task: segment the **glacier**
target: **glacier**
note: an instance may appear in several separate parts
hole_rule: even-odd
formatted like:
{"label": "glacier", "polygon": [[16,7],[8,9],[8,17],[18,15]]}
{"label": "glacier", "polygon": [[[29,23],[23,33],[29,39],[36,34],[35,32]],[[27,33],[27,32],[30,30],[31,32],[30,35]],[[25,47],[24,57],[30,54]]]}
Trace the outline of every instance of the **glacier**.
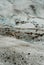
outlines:
{"label": "glacier", "polygon": [[44,65],[44,0],[0,0],[0,65]]}

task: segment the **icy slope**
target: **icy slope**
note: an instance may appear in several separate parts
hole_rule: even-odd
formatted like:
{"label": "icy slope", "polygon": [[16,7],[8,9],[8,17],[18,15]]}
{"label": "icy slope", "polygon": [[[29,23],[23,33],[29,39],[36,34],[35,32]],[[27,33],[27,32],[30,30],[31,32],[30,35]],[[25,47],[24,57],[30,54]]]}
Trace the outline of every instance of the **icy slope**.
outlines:
{"label": "icy slope", "polygon": [[[11,25],[15,26],[16,19],[18,21],[28,21],[31,17],[33,20],[33,17],[36,17],[40,18],[41,16],[41,20],[44,19],[44,0],[0,0],[0,23],[7,25],[9,25],[13,26]],[[30,21],[29,20],[29,22],[30,22]],[[36,20],[36,22],[37,22],[37,21]],[[39,21],[38,20],[38,22],[39,22]]]}
{"label": "icy slope", "polygon": [[[0,28],[2,27],[3,29],[2,30],[0,29],[0,32],[2,35],[4,33],[10,34],[10,35],[15,36],[17,34],[15,33],[16,31],[15,31],[15,27],[17,27],[18,28],[19,27],[19,28],[25,28],[26,29],[26,31],[25,30],[21,32],[28,32],[26,28],[35,28],[35,29],[37,28],[41,30],[41,29],[44,30],[44,0],[0,0]],[[38,31],[36,32],[36,29],[34,33],[35,33],[35,36],[36,36],[36,33],[38,33],[37,37],[39,35],[42,34],[42,37],[44,35],[44,31],[41,32],[41,31]],[[26,34],[24,33],[25,35],[24,35],[24,38],[26,35],[27,39],[30,39],[30,38],[28,38],[28,35],[30,37],[29,35]],[[23,34],[21,33],[21,38],[22,38]],[[9,28],[9,27],[12,28],[8,30],[7,28]],[[33,33],[33,30],[31,31]],[[2,25],[2,24],[4,24]],[[9,31],[9,33],[8,32]],[[27,23],[28,22],[28,23]],[[4,26],[3,26],[4,25]],[[17,25],[17,26],[16,26]],[[14,28],[13,28],[14,27]],[[30,31],[30,30],[29,30]],[[19,33],[20,34],[20,33]],[[42,33],[43,33],[43,34]],[[32,35],[31,35],[32,36]],[[33,35],[34,36],[34,35]],[[19,37],[19,36],[18,37]],[[38,38],[38,37],[37,38]]]}

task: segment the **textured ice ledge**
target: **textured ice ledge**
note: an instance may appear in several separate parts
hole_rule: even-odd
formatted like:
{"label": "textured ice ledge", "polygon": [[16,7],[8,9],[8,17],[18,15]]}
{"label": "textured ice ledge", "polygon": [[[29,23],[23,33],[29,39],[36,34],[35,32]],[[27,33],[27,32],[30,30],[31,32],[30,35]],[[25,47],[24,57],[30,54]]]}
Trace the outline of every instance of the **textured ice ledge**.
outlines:
{"label": "textured ice ledge", "polygon": [[[38,64],[43,65],[44,65],[44,45],[40,43],[41,44],[31,44],[20,40],[14,39],[16,38],[8,37],[0,36],[0,64],[3,65],[40,65]],[[37,41],[37,43],[38,43],[38,42]]]}

